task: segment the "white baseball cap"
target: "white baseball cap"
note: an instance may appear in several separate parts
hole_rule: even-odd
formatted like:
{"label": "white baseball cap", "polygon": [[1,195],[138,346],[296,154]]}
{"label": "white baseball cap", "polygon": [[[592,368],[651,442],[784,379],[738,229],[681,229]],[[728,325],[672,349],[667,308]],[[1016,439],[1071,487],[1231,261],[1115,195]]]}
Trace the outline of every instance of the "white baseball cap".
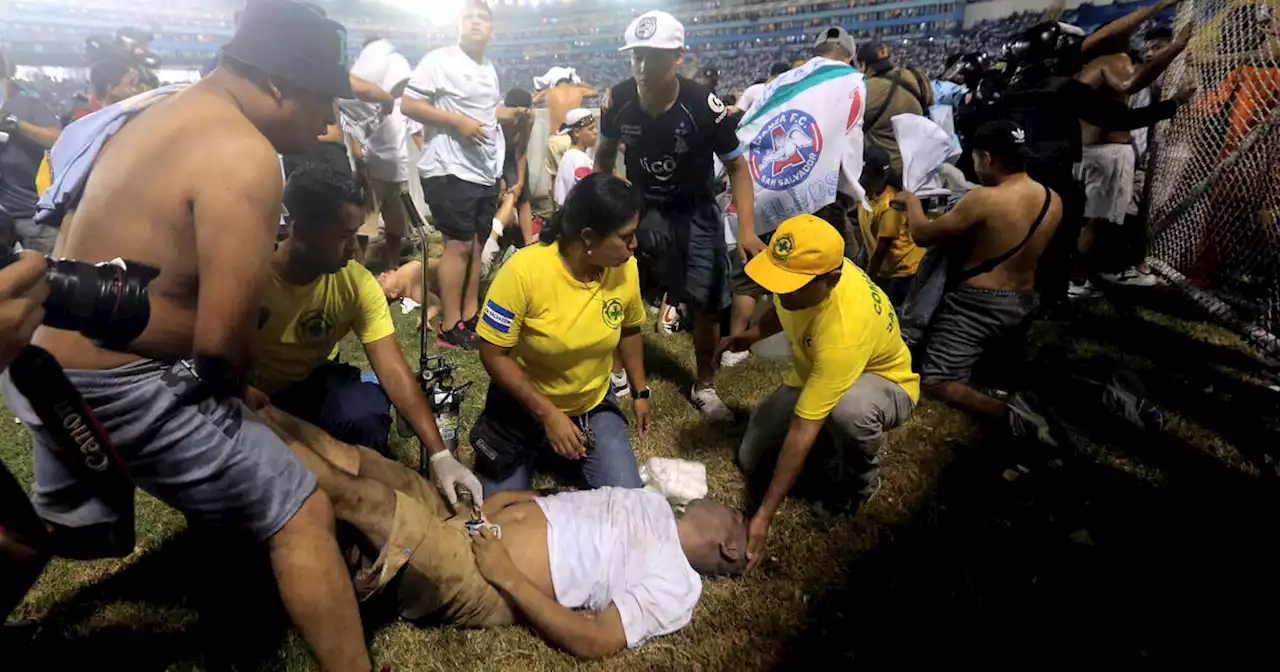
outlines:
{"label": "white baseball cap", "polygon": [[558,135],[567,135],[576,128],[588,127],[595,122],[591,111],[581,108],[577,108],[567,113],[565,120],[557,132]]}
{"label": "white baseball cap", "polygon": [[628,26],[624,36],[626,45],[618,51],[624,51],[642,47],[657,49],[673,50],[684,48],[685,31],[683,25],[672,15],[662,11],[654,10],[641,15]]}

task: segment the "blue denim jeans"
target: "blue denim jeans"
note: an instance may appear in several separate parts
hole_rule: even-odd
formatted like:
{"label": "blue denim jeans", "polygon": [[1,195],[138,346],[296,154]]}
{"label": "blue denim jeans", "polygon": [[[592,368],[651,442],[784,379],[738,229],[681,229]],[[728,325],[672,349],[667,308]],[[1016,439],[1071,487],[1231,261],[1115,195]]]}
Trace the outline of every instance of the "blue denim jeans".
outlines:
{"label": "blue denim jeans", "polygon": [[[503,490],[529,490],[535,465],[540,456],[551,455],[556,461],[569,463],[551,451],[541,423],[496,383],[491,382],[484,409],[471,431],[471,441],[476,454],[476,474],[483,487],[485,498]],[[576,424],[584,420],[594,436],[594,442],[584,458],[575,462],[579,484],[592,488],[610,486],[638,488],[642,485],[625,418],[618,407],[616,399],[610,390],[605,400],[582,416],[572,417]]]}

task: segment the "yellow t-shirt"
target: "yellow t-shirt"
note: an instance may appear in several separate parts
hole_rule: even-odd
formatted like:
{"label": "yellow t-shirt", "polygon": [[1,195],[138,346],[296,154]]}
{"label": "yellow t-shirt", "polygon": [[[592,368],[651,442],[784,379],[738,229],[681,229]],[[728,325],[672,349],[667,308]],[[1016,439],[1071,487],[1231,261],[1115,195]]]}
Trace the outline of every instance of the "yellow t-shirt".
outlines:
{"label": "yellow t-shirt", "polygon": [[803,388],[794,414],[807,420],[823,420],[863,373],[877,374],[901,386],[914,402],[919,398],[919,376],[912,371],[910,353],[901,336],[897,317],[890,302],[864,272],[846,259],[843,265],[841,278],[829,297],[818,306],[800,311],[789,311],[782,307],[776,296],[774,301],[780,321],[791,343],[794,366],[784,382],[789,386]]}
{"label": "yellow t-shirt", "polygon": [[264,289],[256,345],[256,359],[250,375],[250,383],[270,396],[292,384],[303,380],[331,356],[339,342],[353,329],[363,344],[367,344],[394,334],[395,330],[385,296],[373,275],[357,262],[351,261],[339,272],[322,276],[306,286],[286,284],[273,273]]}
{"label": "yellow t-shirt", "polygon": [[868,262],[874,253],[878,239],[888,238],[893,241],[886,261],[882,267],[888,269],[882,276],[888,278],[908,277],[915,274],[925,253],[924,249],[916,245],[910,233],[906,213],[894,210],[889,205],[898,191],[891,186],[886,188],[879,198],[872,200],[868,195],[868,203],[873,207],[870,212],[859,205],[859,223],[867,250]]}
{"label": "yellow t-shirt", "polygon": [[537,390],[568,416],[578,416],[597,406],[607,395],[613,352],[619,342],[621,327],[641,327],[647,318],[641,297],[636,261],[632,259],[620,267],[606,269],[599,281],[584,283],[574,278],[562,263],[557,244],[535,244],[515,253],[500,270],[490,286],[477,330],[478,335],[493,345],[511,348],[511,354]]}

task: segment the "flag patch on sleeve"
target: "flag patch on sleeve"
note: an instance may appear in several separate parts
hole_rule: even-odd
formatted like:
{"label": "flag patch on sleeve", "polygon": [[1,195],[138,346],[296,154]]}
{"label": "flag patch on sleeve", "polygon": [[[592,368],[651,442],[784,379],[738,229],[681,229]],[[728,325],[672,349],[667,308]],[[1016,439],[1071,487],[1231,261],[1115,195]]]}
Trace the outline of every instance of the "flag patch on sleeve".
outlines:
{"label": "flag patch on sleeve", "polygon": [[510,333],[512,322],[514,316],[513,312],[499,305],[492,300],[488,300],[486,303],[483,316],[484,322],[496,330],[503,333]]}

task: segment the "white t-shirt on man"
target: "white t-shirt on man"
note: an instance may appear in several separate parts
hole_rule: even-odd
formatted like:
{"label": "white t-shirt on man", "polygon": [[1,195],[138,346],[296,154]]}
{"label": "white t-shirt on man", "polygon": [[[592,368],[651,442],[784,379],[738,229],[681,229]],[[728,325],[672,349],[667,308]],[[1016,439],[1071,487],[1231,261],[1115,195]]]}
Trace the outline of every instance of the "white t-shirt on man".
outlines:
{"label": "white t-shirt on man", "polygon": [[426,54],[413,72],[404,95],[413,98],[425,98],[441,110],[469,117],[481,123],[487,138],[478,142],[460,137],[452,127],[426,126],[424,130],[423,149],[418,165],[421,178],[441,177],[449,175],[477,184],[487,186],[495,184],[501,176],[505,154],[502,135],[496,114],[502,98],[496,70],[489,58],[478,64],[464,53],[458,45],[436,49]]}
{"label": "white t-shirt on man", "polygon": [[549,563],[556,601],[566,608],[604,611],[612,602],[620,613],[628,647],[635,648],[652,637],[672,633],[688,624],[701,594],[702,580],[687,560],[680,543],[674,513],[662,495],[640,489],[605,487],[598,489],[565,493],[535,499],[547,519]]}
{"label": "white t-shirt on man", "polygon": [[570,190],[583,178],[592,172],[594,165],[592,157],[585,151],[571,147],[563,156],[559,165],[554,188],[554,202],[557,207],[562,207]]}
{"label": "white t-shirt on man", "polygon": [[[404,182],[411,178],[407,140],[407,118],[400,112],[398,100],[391,114],[383,115],[376,104],[356,100],[340,100],[339,105],[343,119],[343,127],[361,144],[365,166],[374,179],[390,182]],[[406,58],[397,52],[390,40],[382,39],[367,44],[351,68],[351,73],[372,83],[386,91],[392,91],[399,83],[408,80],[413,70]]]}
{"label": "white t-shirt on man", "polygon": [[[411,176],[408,145],[408,118],[400,111],[400,101],[397,100],[392,111],[372,131],[367,137],[365,147],[365,163],[372,177],[379,180],[394,182],[404,182],[409,180]],[[387,76],[382,85],[385,90],[390,90],[397,83],[409,78],[411,71],[408,61],[402,55],[396,54],[391,57]]]}
{"label": "white t-shirt on man", "polygon": [[763,95],[767,87],[767,83],[758,83],[747,87],[739,98],[736,107],[741,110],[749,112],[752,107]]}

